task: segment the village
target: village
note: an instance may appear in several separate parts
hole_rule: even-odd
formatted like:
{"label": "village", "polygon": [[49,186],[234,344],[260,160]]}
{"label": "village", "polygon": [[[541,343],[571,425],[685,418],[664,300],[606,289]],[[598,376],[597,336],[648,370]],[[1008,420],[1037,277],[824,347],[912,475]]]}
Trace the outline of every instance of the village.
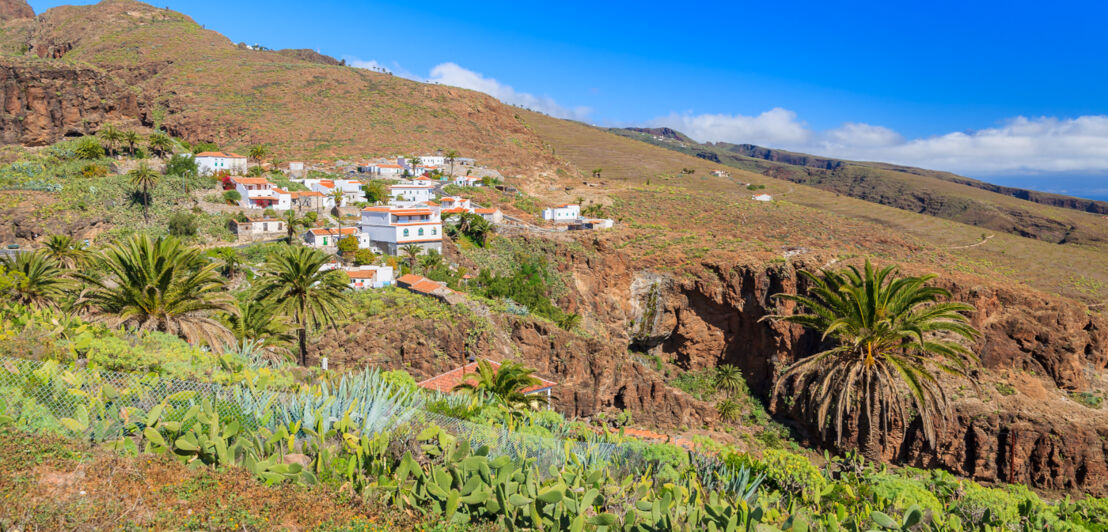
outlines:
{"label": "village", "polygon": [[[201,152],[193,156],[200,174],[221,179],[227,201],[238,208],[237,216],[227,224],[240,243],[251,243],[282,240],[292,237],[305,245],[337,256],[326,268],[343,270],[349,278],[350,289],[361,290],[394,286],[453,303],[460,296],[443,281],[435,281],[377,260],[371,265],[355,259],[363,249],[375,257],[403,258],[414,261],[417,256],[442,255],[444,235],[461,224],[469,228],[479,219],[484,233],[510,227],[544,231],[596,230],[613,228],[614,220],[583,216],[581,204],[561,204],[541,210],[542,226],[507,215],[494,206],[483,206],[461,196],[448,194],[446,188],[456,191],[491,186],[510,194],[515,190],[502,184],[499,172],[478,165],[474,159],[441,152],[415,157],[402,156],[366,161],[311,164],[295,161],[273,166],[265,163],[251,164],[247,157],[230,152]],[[289,231],[289,220],[310,212],[313,224],[302,231]],[[264,171],[277,172],[298,190],[276,184]]]}

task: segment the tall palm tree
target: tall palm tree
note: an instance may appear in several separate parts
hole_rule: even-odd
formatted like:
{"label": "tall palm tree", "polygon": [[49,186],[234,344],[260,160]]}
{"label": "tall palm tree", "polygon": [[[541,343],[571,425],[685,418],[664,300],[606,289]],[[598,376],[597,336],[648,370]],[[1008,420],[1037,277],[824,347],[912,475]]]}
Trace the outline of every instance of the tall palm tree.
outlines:
{"label": "tall palm tree", "polygon": [[256,342],[258,347],[272,352],[290,354],[295,337],[290,333],[292,326],[287,317],[280,314],[277,307],[271,301],[258,299],[249,294],[243,300],[238,303],[238,312],[223,315],[225,323],[240,345],[244,342]]}
{"label": "tall palm tree", "polygon": [[144,218],[145,222],[149,224],[149,218],[148,213],[150,196],[149,195],[149,189],[155,187],[160,179],[161,175],[142,162],[137,169],[132,170],[127,174],[130,180],[131,185],[142,189]]}
{"label": "tall palm tree", "polygon": [[123,140],[123,133],[112,124],[108,124],[99,130],[98,134],[108,145],[109,151],[113,157],[116,155],[116,145]]}
{"label": "tall palm tree", "polygon": [[407,258],[409,265],[409,269],[413,274],[415,271],[416,263],[420,254],[422,253],[423,248],[416,244],[408,244],[400,248],[401,253]]}
{"label": "tall palm tree", "polygon": [[217,267],[218,271],[229,280],[233,280],[243,269],[242,267],[244,260],[239,251],[231,247],[217,247],[207,251],[207,255],[218,260]]}
{"label": "tall palm tree", "polygon": [[281,314],[288,317],[297,329],[299,363],[305,366],[307,362],[307,336],[309,328],[317,328],[329,324],[334,327],[336,318],[344,314],[344,306],[348,300],[347,292],[349,285],[342,270],[319,270],[323,265],[330,261],[330,256],[318,250],[303,246],[283,246],[271,253],[267,258],[257,285],[256,298],[270,301]]}
{"label": "tall palm tree", "polygon": [[285,222],[287,231],[287,243],[291,245],[295,242],[295,236],[298,227],[307,226],[307,220],[297,216],[295,211],[290,209],[285,212],[283,221]]}
{"label": "tall palm tree", "polygon": [[0,264],[6,272],[16,274],[7,297],[14,302],[38,308],[55,308],[70,284],[65,271],[44,249],[33,252],[25,252],[0,259]]}
{"label": "tall palm tree", "polygon": [[217,273],[218,264],[205,259],[198,248],[185,248],[177,238],[167,237],[152,239],[147,235],[136,235],[108,247],[98,255],[98,263],[103,274],[80,274],[79,278],[90,286],[89,291],[85,297],[90,307],[96,311],[99,317],[117,326],[123,325],[140,330],[155,330],[177,335],[190,342],[204,342],[217,351],[232,341],[232,334],[216,317],[221,313],[234,313],[235,308],[222,277]]}
{"label": "tall palm tree", "polygon": [[136,144],[140,141],[140,137],[138,133],[132,130],[129,130],[122,133],[122,137],[121,140],[127,143],[129,148],[129,155],[134,157],[136,153]]}
{"label": "tall palm tree", "polygon": [[335,209],[341,208],[344,197],[344,194],[342,190],[336,187],[336,189],[331,192],[331,197],[334,202]]}
{"label": "tall palm tree", "polygon": [[909,401],[919,415],[925,437],[932,446],[935,442],[936,427],[947,418],[945,391],[937,378],[938,371],[967,378],[977,357],[960,342],[939,338],[940,334],[970,340],[981,334],[969,324],[965,313],[976,310],[971,305],[939,300],[950,298],[949,291],[926,284],[936,275],[897,277],[897,267],[891,266],[878,270],[867,260],[862,272],[854,267],[839,272],[825,271],[820,276],[804,270],[800,274],[812,284],[808,296],[783,294],[777,297],[798,303],[807,313],[771,317],[821,331],[829,347],[788,367],[775,383],[773,394],[778,399],[788,385],[794,397],[803,398],[802,410],[826,435],[833,434],[837,445],[841,443],[844,420],[859,418],[859,434],[865,428],[865,453],[875,455],[895,420],[906,428],[905,406]]}
{"label": "tall palm tree", "polygon": [[447,150],[445,153],[445,157],[450,166],[450,175],[453,176],[454,170],[454,164],[459,155],[459,153],[455,150]]}
{"label": "tall palm tree", "polygon": [[475,392],[480,391],[488,393],[510,407],[524,407],[546,403],[546,397],[541,395],[524,395],[523,390],[541,383],[539,379],[533,376],[534,370],[511,361],[506,361],[496,370],[485,360],[480,360],[478,364],[476,373],[468,374],[462,382],[453,389]]}
{"label": "tall palm tree", "polygon": [[173,144],[174,144],[171,138],[166,134],[159,132],[153,132],[148,139],[148,145],[153,152],[160,158],[173,149]]}
{"label": "tall palm tree", "polygon": [[53,235],[47,240],[43,249],[44,253],[55,261],[62,267],[66,269],[74,269],[81,265],[87,259],[88,253],[82,242],[68,235]]}

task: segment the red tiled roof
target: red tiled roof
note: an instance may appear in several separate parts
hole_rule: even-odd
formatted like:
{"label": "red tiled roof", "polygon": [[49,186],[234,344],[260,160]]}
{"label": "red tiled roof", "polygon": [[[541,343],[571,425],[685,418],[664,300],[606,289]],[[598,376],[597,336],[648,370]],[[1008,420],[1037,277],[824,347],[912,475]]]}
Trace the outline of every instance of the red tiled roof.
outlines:
{"label": "red tiled roof", "polygon": [[397,282],[411,285],[426,278],[421,276],[413,274],[406,274],[398,278],[397,277]]}
{"label": "red tiled roof", "polygon": [[261,185],[266,184],[273,185],[265,178],[234,177],[230,179],[233,182],[242,184],[247,185]]}
{"label": "red tiled roof", "polygon": [[378,168],[403,168],[403,166],[394,164],[381,164],[380,163],[372,165]]}
{"label": "red tiled roof", "polygon": [[557,208],[565,208],[577,206],[578,205],[572,204],[564,204],[554,207]]}
{"label": "red tiled roof", "polygon": [[462,213],[467,212],[465,208],[460,207],[457,207],[449,209],[444,209],[440,212],[443,214],[449,214]]}
{"label": "red tiled roof", "polygon": [[430,294],[439,289],[444,287],[443,283],[436,282],[425,278],[410,285],[409,289],[427,294]]}
{"label": "red tiled roof", "polygon": [[434,185],[410,184],[402,184],[400,185],[393,185],[389,187],[390,189],[399,188],[417,188],[421,189],[428,188],[433,188]]}
{"label": "red tiled roof", "polygon": [[318,236],[324,236],[340,234],[343,235],[351,235],[357,232],[357,228],[342,228],[341,230],[333,228],[325,228],[321,229],[317,228],[318,229],[310,229],[310,232]]}
{"label": "red tiled roof", "polygon": [[354,270],[346,272],[349,278],[354,279],[375,279],[377,271],[373,270]]}
{"label": "red tiled roof", "polygon": [[491,208],[479,208],[475,209],[475,214],[494,214],[499,211],[497,210],[499,209]]}
{"label": "red tiled roof", "polygon": [[433,215],[433,211],[426,209],[396,209],[389,211],[393,214],[404,216],[425,215]]}
{"label": "red tiled roof", "polygon": [[[418,383],[418,386],[428,389],[447,393],[453,391],[454,387],[465,381],[466,377],[477,373],[479,362],[475,361],[467,364],[460,368],[456,368]],[[521,393],[528,394],[556,386],[555,382],[540,377],[536,377],[541,383],[523,389]],[[491,360],[485,359],[494,371],[498,370],[502,364]]]}
{"label": "red tiled roof", "polygon": [[235,158],[246,158],[246,157],[229,152],[226,153],[222,152],[202,152],[195,155],[195,157],[212,157]]}
{"label": "red tiled roof", "polygon": [[333,181],[327,180],[322,180],[318,183],[321,185],[327,188],[334,188],[335,184],[334,185]]}

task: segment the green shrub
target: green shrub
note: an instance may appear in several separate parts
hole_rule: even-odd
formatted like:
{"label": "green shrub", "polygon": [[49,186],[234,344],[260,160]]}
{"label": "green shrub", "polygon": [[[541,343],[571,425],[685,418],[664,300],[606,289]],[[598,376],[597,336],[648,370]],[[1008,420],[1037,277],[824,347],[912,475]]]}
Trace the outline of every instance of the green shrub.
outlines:
{"label": "green shrub", "polygon": [[184,212],[176,212],[170,216],[167,225],[167,230],[171,235],[181,237],[195,236],[197,233],[197,223],[196,216],[192,214]]}
{"label": "green shrub", "polygon": [[239,203],[241,200],[241,194],[236,190],[228,190],[223,193],[222,198],[226,203],[235,204]]}

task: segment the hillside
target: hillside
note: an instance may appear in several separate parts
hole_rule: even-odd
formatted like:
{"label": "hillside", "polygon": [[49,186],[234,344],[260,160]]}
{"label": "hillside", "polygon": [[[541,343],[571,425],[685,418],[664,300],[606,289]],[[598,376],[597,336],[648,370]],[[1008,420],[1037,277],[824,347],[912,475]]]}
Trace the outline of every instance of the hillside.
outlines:
{"label": "hillside", "polygon": [[[540,172],[555,163],[543,153],[541,140],[519,123],[515,109],[481,93],[449,87],[423,84],[381,73],[338,65],[336,61],[303,50],[257,51],[235,45],[223,35],[204,29],[187,16],[129,0],[107,0],[91,6],[63,6],[49,10],[35,18],[13,18],[0,26],[0,86],[4,86],[2,124],[6,142],[44,145],[67,135],[92,133],[106,122],[132,121],[147,126],[163,126],[169,133],[193,141],[210,141],[236,150],[255,143],[268,143],[278,155],[314,158],[361,157],[452,149],[512,172]],[[20,0],[8,0],[12,5],[26,5]]]}
{"label": "hillside", "polygon": [[628,128],[609,130],[617,134],[701,158],[712,162],[814,187],[880,204],[947,219],[992,230],[1058,243],[1086,244],[1101,247],[1108,246],[1108,224],[1091,215],[1108,213],[1108,203],[994,185],[949,173],[882,163],[847,161],[755,146],[724,143],[698,143],[678,132]]}

